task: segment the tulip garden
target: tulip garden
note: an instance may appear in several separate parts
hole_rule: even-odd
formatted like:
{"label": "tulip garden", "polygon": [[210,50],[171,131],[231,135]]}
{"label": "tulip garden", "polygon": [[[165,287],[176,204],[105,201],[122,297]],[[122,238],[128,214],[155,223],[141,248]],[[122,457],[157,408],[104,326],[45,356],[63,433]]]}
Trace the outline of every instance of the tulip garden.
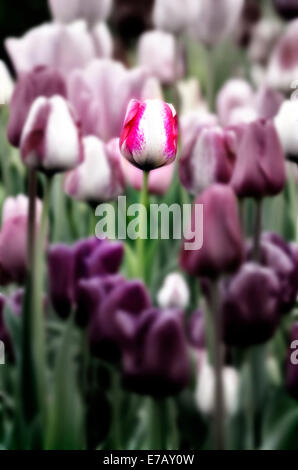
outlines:
{"label": "tulip garden", "polygon": [[[6,37],[1,47],[0,80],[0,450],[156,450],[160,451],[233,450],[298,450],[298,0],[42,0],[44,19],[40,24],[30,25],[18,35]],[[152,210],[161,216],[153,221]],[[27,0],[29,14],[33,3]]]}

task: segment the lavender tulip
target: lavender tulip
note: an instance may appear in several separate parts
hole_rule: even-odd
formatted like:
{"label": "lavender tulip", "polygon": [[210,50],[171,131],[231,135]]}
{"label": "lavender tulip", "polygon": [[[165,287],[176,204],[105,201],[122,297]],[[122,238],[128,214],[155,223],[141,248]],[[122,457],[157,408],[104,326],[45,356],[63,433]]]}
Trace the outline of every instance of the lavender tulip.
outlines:
{"label": "lavender tulip", "polygon": [[224,328],[223,335],[226,344],[241,347],[245,347],[265,342],[272,337],[280,321],[280,283],[275,273],[272,269],[261,266],[255,263],[245,263],[240,269],[237,274],[230,279],[224,289],[222,311]]}
{"label": "lavender tulip", "polygon": [[25,73],[20,76],[16,84],[10,105],[10,112],[7,133],[10,143],[16,147],[19,147],[22,133],[30,108],[36,98],[43,96],[49,98],[55,95],[66,97],[66,85],[62,75],[57,70],[46,67],[38,67],[28,73]]}
{"label": "lavender tulip", "polygon": [[243,258],[243,244],[242,233],[238,214],[237,199],[232,189],[228,186],[218,184],[214,184],[204,191],[201,196],[197,198],[196,203],[203,205],[204,214],[203,237],[203,247],[199,250],[186,250],[183,245],[180,261],[182,268],[192,275],[197,276],[216,277],[221,273],[235,270],[240,264]]}
{"label": "lavender tulip", "polygon": [[197,13],[198,9],[198,2],[195,0],[178,0],[174,1],[170,0],[156,0],[155,3],[153,13],[153,21],[156,28],[176,34],[183,33],[189,26],[192,22],[194,17]]}
{"label": "lavender tulip", "polygon": [[238,156],[231,182],[231,184],[238,196],[243,197],[250,197],[261,198],[265,196],[273,196],[282,191],[286,182],[286,175],[284,154],[275,128],[271,121],[259,120],[247,125],[240,143],[238,151]]}
{"label": "lavender tulip", "polygon": [[[27,268],[27,232],[29,203],[26,196],[20,195],[15,198],[10,197],[5,200],[2,213],[2,225],[0,233],[0,283],[3,285],[13,282],[22,284],[25,280]],[[35,224],[36,230],[38,230],[41,216],[41,202],[37,199],[36,206],[36,219]]]}
{"label": "lavender tulip", "polygon": [[265,85],[261,87],[256,96],[256,107],[258,116],[262,119],[273,119],[277,115],[282,104],[284,100],[284,98],[282,94]]}
{"label": "lavender tulip", "polygon": [[78,19],[85,19],[90,26],[98,22],[106,19],[111,10],[112,0],[49,0],[49,4],[52,15],[56,21],[67,23],[72,22]]}
{"label": "lavender tulip", "polygon": [[70,101],[74,106],[82,123],[83,135],[94,135],[106,142],[113,138],[120,136],[122,126],[128,104],[131,98],[140,98],[147,79],[147,75],[146,71],[140,68],[130,70],[126,70],[123,65],[115,61],[105,59],[99,60],[92,61],[83,71],[75,71],[70,75],[68,83],[68,96]]}
{"label": "lavender tulip", "polygon": [[41,170],[47,173],[62,172],[73,168],[83,160],[83,152],[80,128],[80,125],[68,103],[60,96],[54,96],[50,98],[40,97],[35,100],[31,107],[26,121],[24,126],[20,144],[22,159],[27,166]]}
{"label": "lavender tulip", "polygon": [[124,178],[121,163],[121,157],[118,139],[115,139],[106,145],[95,136],[91,136],[83,138],[84,156],[84,161],[77,167],[66,175],[64,189],[67,194],[76,200],[99,203],[114,200],[124,192]]}
{"label": "lavender tulip", "polygon": [[130,345],[123,349],[123,354],[122,358],[123,366],[124,384],[128,389],[140,394],[152,395],[156,397],[162,397],[175,394],[181,391],[188,384],[190,377],[190,368],[186,338],[183,327],[183,312],[176,310],[167,310],[149,309],[144,311],[138,319]]}
{"label": "lavender tulip", "polygon": [[244,80],[240,79],[231,79],[225,83],[219,92],[217,99],[217,111],[221,124],[226,125],[231,124],[232,115],[235,110],[239,108],[246,108],[251,106],[254,100],[254,93],[252,88],[249,83]]}

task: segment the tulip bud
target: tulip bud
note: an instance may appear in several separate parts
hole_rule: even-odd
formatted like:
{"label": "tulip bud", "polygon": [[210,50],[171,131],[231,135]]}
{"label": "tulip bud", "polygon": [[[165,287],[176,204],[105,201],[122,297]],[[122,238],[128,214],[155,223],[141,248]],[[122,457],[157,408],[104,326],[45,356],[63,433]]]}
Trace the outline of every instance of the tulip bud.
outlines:
{"label": "tulip bud", "polygon": [[70,23],[78,19],[84,19],[91,25],[103,20],[105,20],[110,12],[112,4],[112,0],[49,0],[49,5],[53,18],[57,21],[66,23]]}
{"label": "tulip bud", "polygon": [[137,167],[143,170],[148,171],[170,164],[175,160],[177,151],[178,132],[177,115],[173,106],[158,100],[147,100],[143,102],[132,100],[129,104],[121,136],[120,141],[120,148],[121,152],[125,158]]}
{"label": "tulip bud", "polygon": [[267,84],[273,88],[286,92],[290,90],[293,82],[295,83],[297,79],[298,56],[296,52],[297,48],[298,32],[298,19],[290,23],[284,34],[277,43],[272,53],[268,66],[266,80]]}
{"label": "tulip bud", "polygon": [[238,196],[243,197],[250,197],[261,198],[265,196],[273,196],[282,191],[286,182],[286,174],[284,154],[275,128],[271,121],[259,120],[247,125],[239,145],[238,154],[234,172],[232,177],[231,184]]}
{"label": "tulip bud", "polygon": [[179,175],[182,183],[188,191],[195,195],[199,194],[203,190],[212,184],[217,182],[222,183],[228,183],[231,178],[236,158],[235,150],[236,142],[236,137],[232,131],[225,131],[218,127],[205,126],[200,129],[196,142],[189,153],[183,153],[179,161]]}
{"label": "tulip bud", "polygon": [[186,387],[189,381],[190,371],[187,343],[183,327],[183,316],[182,312],[175,310],[168,310],[160,311],[157,309],[148,309],[143,312],[138,320],[130,346],[123,349],[122,363],[123,363],[124,384],[126,388],[140,394],[148,394],[157,397],[163,397],[176,394]]}
{"label": "tulip bud", "polygon": [[231,79],[226,82],[219,92],[217,99],[217,111],[220,121],[223,125],[227,125],[231,124],[231,118],[232,112],[239,108],[246,108],[252,105],[254,98],[254,94],[252,88],[249,83],[244,80],[240,79]]}
{"label": "tulip bud", "polygon": [[162,308],[175,308],[184,310],[188,306],[189,300],[190,295],[188,287],[184,279],[180,273],[173,273],[168,275],[165,279],[163,284],[157,295],[158,305]]}
{"label": "tulip bud", "polygon": [[[215,373],[213,368],[209,363],[205,353],[200,360],[197,386],[195,396],[198,408],[204,414],[209,415],[214,413],[215,409]],[[237,370],[232,367],[225,366],[222,371],[223,393],[225,410],[227,415],[230,416],[234,415],[238,408],[239,400],[238,393],[239,395],[239,388],[240,382]]]}
{"label": "tulip bud", "polygon": [[255,263],[245,263],[240,269],[235,276],[231,278],[224,290],[222,311],[224,328],[223,335],[225,343],[232,346],[245,347],[265,342],[272,337],[280,321],[280,285],[277,277],[273,270],[259,265]]}
{"label": "tulip bud", "polygon": [[14,86],[14,84],[9,72],[5,64],[1,59],[0,62],[0,106],[9,104],[13,92]]}
{"label": "tulip bud", "polygon": [[283,103],[274,121],[275,126],[282,146],[284,152],[287,158],[295,162],[298,162],[298,139],[297,130],[298,108],[298,100],[288,100]]}
{"label": "tulip bud", "polygon": [[222,41],[232,33],[236,26],[241,14],[244,4],[244,0],[200,0],[198,3],[198,7],[197,14],[194,16],[191,30],[196,38],[209,46],[213,46]]}
{"label": "tulip bud", "polygon": [[287,20],[291,20],[297,17],[298,17],[298,1],[296,0],[273,0],[273,4],[274,4],[276,10],[283,19]]}
{"label": "tulip bud", "polygon": [[[153,170],[149,173],[148,186],[148,193],[161,196],[166,194],[172,182],[174,174],[175,167],[175,163]],[[121,159],[122,168],[127,184],[128,184],[140,192],[143,186],[144,172],[138,168],[133,165],[128,161],[124,158]]]}
{"label": "tulip bud", "polygon": [[[183,269],[192,275],[196,276],[217,277],[219,274],[236,270],[243,258],[243,241],[241,228],[238,213],[237,199],[232,189],[228,186],[218,184],[214,184],[204,191],[200,197],[198,197],[195,203],[203,205],[204,216],[203,233],[203,245],[201,249],[197,250],[186,250],[184,246],[181,254],[180,263]],[[195,227],[197,230],[203,227]]]}
{"label": "tulip bud", "polygon": [[90,136],[83,139],[84,157],[84,161],[77,167],[66,175],[64,189],[67,194],[76,200],[99,203],[116,199],[124,190],[124,179],[120,159],[121,157],[119,149],[118,139],[115,139],[115,142],[111,141],[109,145],[104,145],[104,143],[95,136]]}
{"label": "tulip bud", "polygon": [[50,173],[67,170],[72,168],[79,164],[83,159],[83,152],[79,124],[76,120],[71,109],[66,101],[61,96],[54,96],[48,99],[44,97],[37,98],[32,105],[27,118],[23,131],[21,139],[21,153],[24,163],[30,167],[36,168]]}
{"label": "tulip bud", "polygon": [[153,21],[157,29],[168,31],[175,34],[179,34],[185,31],[191,23],[195,14],[197,13],[198,8],[198,4],[197,0],[175,0],[177,1],[169,0],[155,0],[155,4],[153,12]]}
{"label": "tulip bud", "polygon": [[297,322],[292,325],[290,336],[290,340],[287,358],[286,367],[286,383],[287,389],[290,395],[296,400],[298,400],[298,358],[297,354],[298,340],[298,324]]}
{"label": "tulip bud", "polygon": [[16,147],[19,147],[22,133],[30,108],[35,99],[41,96],[49,98],[55,95],[60,95],[66,98],[66,84],[61,74],[57,71],[53,69],[45,67],[38,67],[29,73],[23,74],[20,76],[16,84],[10,105],[10,113],[7,132],[8,138],[11,144]]}
{"label": "tulip bud", "polygon": [[182,77],[183,73],[183,64],[181,60],[181,56],[177,57],[175,38],[170,34],[159,31],[149,31],[141,36],[138,46],[138,64],[145,68],[154,76],[159,79],[162,83],[169,84]]}
{"label": "tulip bud", "polygon": [[[6,285],[12,282],[19,283],[23,283],[26,277],[27,263],[27,231],[29,204],[26,196],[20,195],[15,198],[10,197],[5,200],[2,213],[2,225],[0,235],[0,284]],[[41,216],[41,202],[37,199],[36,206],[36,230],[38,230]]]}

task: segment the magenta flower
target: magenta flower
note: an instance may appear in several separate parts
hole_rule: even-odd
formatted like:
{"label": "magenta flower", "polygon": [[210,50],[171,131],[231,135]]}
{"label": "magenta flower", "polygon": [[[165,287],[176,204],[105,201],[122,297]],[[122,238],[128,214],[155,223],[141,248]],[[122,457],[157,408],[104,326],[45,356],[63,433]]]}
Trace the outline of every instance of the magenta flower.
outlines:
{"label": "magenta flower", "polygon": [[22,133],[20,149],[23,161],[27,166],[39,169],[48,172],[64,171],[72,168],[79,164],[83,159],[83,151],[81,137],[80,127],[73,112],[68,103],[60,96],[54,96],[50,98],[40,97],[35,100],[31,107]]}
{"label": "magenta flower", "polygon": [[160,100],[147,100],[143,102],[132,100],[129,104],[120,140],[120,148],[121,152],[125,158],[137,167],[144,170],[152,170],[170,164],[175,160],[177,151],[178,131],[177,115],[175,110],[172,106]]}
{"label": "magenta flower", "polygon": [[232,179],[231,184],[238,196],[243,197],[253,197],[258,198],[276,195],[281,192],[284,187],[286,180],[285,158],[275,127],[271,121],[259,120],[248,124],[244,132],[238,148],[238,155]]}
{"label": "magenta flower", "polygon": [[60,21],[66,23],[72,22],[78,19],[85,19],[90,26],[98,22],[105,20],[110,12],[112,4],[112,0],[49,0],[49,4],[51,11],[52,15],[56,21]]}
{"label": "magenta flower", "polygon": [[[12,282],[19,283],[23,283],[26,277],[27,263],[27,236],[28,214],[29,206],[27,196],[20,195],[15,198],[10,197],[5,200],[2,213],[2,225],[0,233],[0,282],[3,286]],[[36,229],[38,231],[42,208],[41,202],[37,199],[36,206]]]}
{"label": "magenta flower", "polygon": [[132,98],[141,99],[142,94],[147,78],[147,72],[140,68],[128,70],[119,62],[106,59],[99,59],[91,62],[84,70],[76,70],[70,76],[68,82],[68,98],[75,108],[82,123],[82,130],[84,135],[94,135],[106,142],[113,138],[120,136],[122,126],[128,103]]}
{"label": "magenta flower", "polygon": [[8,138],[11,144],[17,147],[19,146],[24,125],[28,115],[31,106],[35,99],[41,96],[49,98],[55,95],[60,95],[66,98],[66,84],[62,75],[57,70],[47,67],[41,67],[34,68],[30,73],[23,73],[19,78],[16,84],[12,97],[10,105],[10,113],[7,132]]}
{"label": "magenta flower", "polygon": [[[238,206],[236,197],[231,187],[220,184],[214,184],[204,191],[200,197],[198,197],[195,203],[203,205],[204,214],[203,235],[203,245],[201,249],[197,250],[186,250],[183,244],[180,262],[182,268],[190,274],[196,276],[216,277],[222,273],[236,270],[243,259],[244,250],[242,234],[238,213]],[[198,227],[192,227],[198,230]]]}
{"label": "magenta flower", "polygon": [[106,145],[95,136],[90,136],[83,139],[84,155],[84,161],[77,167],[66,175],[64,186],[64,190],[68,195],[77,200],[98,203],[115,199],[124,192],[124,177],[122,172],[121,161],[118,139],[114,139]]}

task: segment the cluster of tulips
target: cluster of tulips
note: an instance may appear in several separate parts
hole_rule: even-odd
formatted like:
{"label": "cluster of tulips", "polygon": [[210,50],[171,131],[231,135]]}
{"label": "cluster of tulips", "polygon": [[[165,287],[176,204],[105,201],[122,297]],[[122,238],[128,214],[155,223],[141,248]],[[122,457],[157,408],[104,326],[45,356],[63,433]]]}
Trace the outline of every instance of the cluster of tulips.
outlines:
{"label": "cluster of tulips", "polygon": [[[298,104],[295,88],[298,83],[298,0],[156,0],[152,2],[123,1],[123,12],[117,0],[112,18],[112,0],[48,0],[52,21],[36,27],[20,38],[8,38],[4,43],[15,74],[15,82],[4,62],[0,62],[1,175],[0,198],[2,213],[0,235],[0,341],[4,346],[5,364],[0,365],[0,449],[240,449],[297,448],[298,361],[292,344],[298,344],[298,170]],[[107,202],[117,207],[118,197],[125,194],[129,203],[192,204],[193,214],[188,221],[189,230],[202,230],[202,246],[190,251],[182,239],[154,240],[142,236],[145,219],[140,215],[138,240],[113,240],[95,235],[96,207]],[[129,47],[123,36],[134,22],[146,29],[137,40],[136,48]],[[195,225],[195,206],[203,207],[203,226]],[[128,214],[122,214],[122,223],[129,223]]]}

